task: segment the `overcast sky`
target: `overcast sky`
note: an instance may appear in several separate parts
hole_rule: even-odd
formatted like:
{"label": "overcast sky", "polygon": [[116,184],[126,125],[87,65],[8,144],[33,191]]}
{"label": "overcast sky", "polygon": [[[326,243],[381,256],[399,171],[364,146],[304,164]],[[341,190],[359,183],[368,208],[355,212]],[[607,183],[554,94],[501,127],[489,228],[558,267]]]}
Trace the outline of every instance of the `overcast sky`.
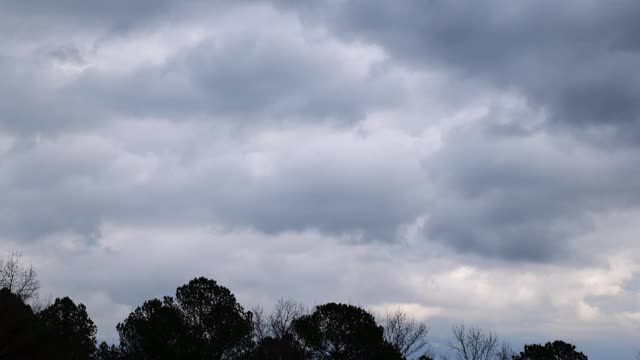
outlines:
{"label": "overcast sky", "polygon": [[267,309],[279,298],[291,297],[312,305],[330,301],[351,302],[379,312],[400,306],[431,325],[436,348],[446,340],[451,324],[462,321],[497,331],[515,346],[560,338],[574,343],[596,360],[631,358],[640,347],[640,180],[640,2],[633,0],[497,0],[481,1],[438,0],[216,1],[190,0],[0,0],[0,254],[18,251],[38,269],[43,295],[68,296],[86,304],[102,339],[117,340],[115,324],[146,299],[169,294],[192,277],[205,275],[230,288],[246,308],[262,303]]}

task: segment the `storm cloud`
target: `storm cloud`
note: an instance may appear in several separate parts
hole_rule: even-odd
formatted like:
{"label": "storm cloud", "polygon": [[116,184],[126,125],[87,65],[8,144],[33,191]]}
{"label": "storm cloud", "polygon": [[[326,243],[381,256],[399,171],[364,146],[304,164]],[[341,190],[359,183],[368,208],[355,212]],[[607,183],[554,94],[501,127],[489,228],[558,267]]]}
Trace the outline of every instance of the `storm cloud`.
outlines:
{"label": "storm cloud", "polygon": [[567,1],[560,4],[550,1],[526,1],[515,3],[501,0],[471,4],[461,1],[408,1],[398,4],[381,1],[357,1],[329,2],[327,6],[302,7],[305,14],[322,13],[321,21],[328,22],[341,37],[374,42],[382,46],[399,61],[418,67],[428,66],[442,68],[455,74],[458,81],[470,78],[486,81],[487,85],[518,92],[528,100],[532,107],[546,109],[550,122],[570,125],[581,130],[609,131],[615,134],[615,141],[636,142],[638,134],[640,80],[636,70],[640,60],[640,28],[635,20],[640,13],[640,5],[631,1],[596,2]]}
{"label": "storm cloud", "polygon": [[609,349],[597,343],[616,344],[622,357],[633,353],[631,334],[640,328],[637,237],[640,208],[639,162],[640,78],[640,6],[632,1],[491,1],[476,3],[457,1],[178,1],[32,1],[0,1],[0,252],[19,251],[38,268],[45,291],[85,301],[103,339],[115,340],[114,325],[144,299],[165,294],[194,276],[208,275],[229,286],[247,306],[274,303],[278,297],[294,296],[310,305],[329,300],[351,301],[378,310],[401,305],[444,330],[434,330],[436,347],[451,323],[462,320],[486,325],[514,336],[513,343],[557,335],[577,342],[597,359],[608,358]]}

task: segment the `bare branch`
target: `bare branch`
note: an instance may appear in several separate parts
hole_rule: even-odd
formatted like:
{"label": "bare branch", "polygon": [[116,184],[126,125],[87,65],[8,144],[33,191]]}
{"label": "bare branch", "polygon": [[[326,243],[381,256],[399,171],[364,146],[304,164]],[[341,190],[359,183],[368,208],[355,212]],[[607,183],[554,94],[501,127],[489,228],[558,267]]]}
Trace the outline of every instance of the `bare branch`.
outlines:
{"label": "bare branch", "polygon": [[39,295],[36,295],[32,298],[30,300],[30,305],[34,314],[37,314],[41,312],[48,307],[53,304],[53,297],[51,294],[44,298]]}
{"label": "bare branch", "polygon": [[259,304],[251,310],[253,314],[253,325],[254,339],[257,343],[264,339],[267,335],[268,331],[267,324],[264,313],[264,309]]}
{"label": "bare branch", "polygon": [[476,327],[466,328],[464,324],[454,325],[452,331],[453,339],[449,344],[450,348],[454,351],[458,360],[489,360],[495,356],[497,352],[498,337],[495,333],[485,331]]}
{"label": "bare branch", "polygon": [[501,344],[500,349],[496,352],[495,357],[496,360],[512,360],[512,359],[515,354],[511,346],[508,342],[504,341]]}
{"label": "bare branch", "polygon": [[268,330],[271,336],[275,338],[282,338],[289,334],[292,334],[292,322],[296,319],[305,314],[306,310],[303,305],[292,299],[280,299],[276,304],[273,311],[268,318]]}
{"label": "bare branch", "polygon": [[0,261],[0,288],[6,288],[26,302],[37,296],[40,284],[33,266],[29,265],[28,267],[21,263],[21,254],[15,252],[10,254],[4,262]]}
{"label": "bare branch", "polygon": [[410,318],[405,311],[399,309],[395,312],[386,314],[383,323],[385,340],[393,346],[406,358],[410,358],[415,355],[428,346],[428,339],[427,338],[429,331],[428,327],[423,323]]}

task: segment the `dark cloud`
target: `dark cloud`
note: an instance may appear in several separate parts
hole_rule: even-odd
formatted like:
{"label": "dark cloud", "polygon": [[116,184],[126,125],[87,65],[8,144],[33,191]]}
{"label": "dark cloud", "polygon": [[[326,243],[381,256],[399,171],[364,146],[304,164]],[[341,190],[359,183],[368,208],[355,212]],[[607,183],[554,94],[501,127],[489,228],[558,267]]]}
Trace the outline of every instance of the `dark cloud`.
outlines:
{"label": "dark cloud", "polygon": [[[247,201],[234,202],[234,206],[228,206],[220,213],[236,223],[245,224],[249,223],[261,230],[270,233],[294,230],[301,231],[309,228],[335,234],[353,233],[357,236],[362,236],[364,240],[395,241],[399,226],[412,221],[422,212],[425,197],[415,192],[421,189],[418,179],[376,179],[376,170],[393,172],[402,170],[381,161],[371,166],[363,166],[356,163],[339,165],[316,162],[307,166],[292,169],[282,174],[280,178],[246,188],[243,198],[248,196]],[[317,174],[311,177],[303,175],[322,167],[330,176]]]}
{"label": "dark cloud", "polygon": [[341,68],[341,64],[329,58],[319,58],[319,53],[308,52],[303,48],[295,48],[296,44],[278,43],[278,39],[270,38],[248,38],[232,39],[222,47],[214,41],[204,42],[189,56],[188,64],[195,87],[202,91],[203,97],[213,109],[224,112],[259,113],[263,116],[284,119],[294,116],[300,118],[331,118],[349,122],[364,118],[364,109],[382,105],[387,101],[373,74],[362,80],[358,80]]}
{"label": "dark cloud", "polygon": [[5,12],[25,19],[34,18],[43,21],[50,19],[69,22],[67,26],[75,27],[88,26],[108,26],[129,27],[137,23],[142,23],[150,21],[152,16],[160,14],[167,14],[171,8],[176,8],[177,3],[168,0],[152,1],[140,1],[132,2],[121,0],[105,2],[97,0],[84,1],[78,0],[64,0],[53,3],[45,0],[24,1],[14,0],[3,0],[0,5]]}
{"label": "dark cloud", "polygon": [[[527,150],[522,146],[548,124],[531,123],[532,113],[503,114],[506,124],[487,121],[463,135],[446,137],[438,157],[427,161],[427,174],[440,174],[432,185],[435,199],[428,204],[420,194],[413,199],[410,193],[423,190],[416,179],[384,186],[360,174],[324,177],[317,173],[324,163],[284,170],[275,179],[254,181],[243,167],[228,163],[212,167],[188,184],[192,192],[178,195],[175,188],[149,182],[132,197],[136,185],[118,180],[120,188],[103,183],[105,178],[121,176],[115,158],[136,156],[105,137],[106,153],[82,148],[87,158],[54,151],[68,146],[67,131],[109,131],[110,124],[155,119],[214,124],[193,127],[210,131],[220,126],[259,125],[262,130],[271,126],[294,126],[322,121],[344,125],[356,124],[371,113],[396,108],[408,94],[388,75],[394,61],[381,60],[357,74],[346,58],[332,52],[341,49],[332,38],[309,36],[298,27],[311,18],[322,20],[343,36],[381,45],[396,59],[413,67],[443,71],[454,81],[472,81],[478,92],[514,89],[525,97],[528,108],[551,114],[551,119],[572,124],[606,124],[616,132],[634,122],[637,91],[632,67],[636,57],[634,38],[620,30],[636,7],[621,1],[606,7],[572,2],[553,6],[548,2],[511,4],[507,2],[469,6],[454,2],[430,1],[393,5],[379,1],[299,5],[277,2],[284,10],[295,6],[303,20],[276,11],[263,4],[228,13],[231,18],[253,17],[263,29],[272,20],[280,20],[281,32],[256,32],[232,20],[211,26],[216,31],[157,62],[123,62],[123,69],[92,64],[91,58],[127,39],[145,41],[149,29],[106,38],[93,34],[89,46],[48,40],[33,46],[36,50],[11,53],[9,48],[1,59],[5,81],[1,87],[2,129],[18,135],[20,145],[44,136],[53,146],[49,153],[38,144],[6,155],[5,173],[11,175],[12,201],[33,209],[38,200],[64,207],[72,217],[60,218],[53,207],[44,206],[4,218],[4,228],[17,235],[22,228],[31,237],[65,229],[93,235],[103,221],[166,221],[183,218],[162,209],[179,207],[195,222],[222,219],[236,226],[249,225],[270,233],[313,228],[333,233],[354,232],[390,240],[400,225],[414,221],[422,212],[430,215],[428,234],[462,251],[506,259],[543,261],[564,257],[571,250],[566,240],[588,226],[587,213],[637,205],[634,185],[615,183],[622,170],[597,164],[589,174],[566,170],[566,164],[528,162],[528,150],[543,158],[560,156],[545,149],[557,141]],[[94,17],[111,21],[134,18],[153,24],[152,14],[181,14],[173,19],[177,31],[187,23],[176,3],[136,4],[131,10],[123,3],[102,4],[66,2],[54,7],[36,3],[6,2],[7,13],[25,17],[31,5],[37,14],[48,14],[43,21],[62,22],[64,17]],[[82,67],[63,81],[52,78],[58,66]],[[359,164],[347,162],[329,170],[338,174]],[[208,188],[206,182],[219,177],[216,188]],[[243,157],[231,150],[233,160],[242,163]],[[230,141],[229,146],[246,146],[245,141]],[[490,145],[496,141],[505,143],[503,149]],[[81,178],[92,186],[74,185]],[[375,177],[368,168],[360,168],[365,175]],[[195,4],[189,3],[178,6],[185,10]],[[315,174],[311,180],[299,174]],[[499,163],[505,152],[511,156]],[[623,133],[632,138],[632,130]]]}
{"label": "dark cloud", "polygon": [[638,143],[640,103],[638,4],[617,0],[608,3],[494,0],[481,3],[439,0],[392,2],[379,0],[325,1],[4,1],[0,0],[0,205],[0,251],[28,249],[43,275],[43,283],[90,304],[101,324],[114,324],[144,299],[165,294],[190,277],[205,274],[228,284],[242,299],[272,301],[289,294],[309,303],[340,299],[383,307],[390,303],[407,303],[447,327],[449,319],[504,322],[518,331],[545,333],[561,322],[574,335],[586,328],[620,334],[637,318],[636,240],[640,188],[637,183],[640,156],[635,146],[600,146]]}
{"label": "dark cloud", "polygon": [[62,63],[67,63],[75,65],[81,65],[86,64],[86,61],[84,60],[80,51],[77,47],[71,44],[67,44],[59,46],[50,48],[43,51],[43,55],[50,58],[61,62]]}
{"label": "dark cloud", "polygon": [[636,70],[640,64],[640,27],[636,20],[640,14],[638,2],[621,0],[603,3],[576,1],[559,3],[550,1],[528,1],[515,3],[501,0],[471,4],[460,1],[410,1],[399,4],[383,1],[351,1],[324,3],[314,6],[297,6],[305,14],[312,17],[317,14],[338,33],[348,38],[374,42],[381,45],[399,60],[420,67],[441,67],[456,73],[456,82],[471,78],[486,80],[489,85],[520,92],[534,105],[547,110],[553,123],[585,130],[585,135],[594,130],[615,135],[612,140],[635,144],[640,136],[640,76]]}
{"label": "dark cloud", "polygon": [[451,132],[446,140],[449,144],[425,165],[439,189],[429,209],[428,236],[446,243],[461,251],[513,261],[547,261],[570,262],[572,258],[594,255],[579,250],[580,244],[571,243],[570,239],[592,231],[591,215],[613,210],[632,209],[640,205],[640,188],[633,179],[638,163],[636,150],[604,154],[584,144],[565,137],[551,137],[544,135],[514,136],[485,131],[481,128],[472,127]]}

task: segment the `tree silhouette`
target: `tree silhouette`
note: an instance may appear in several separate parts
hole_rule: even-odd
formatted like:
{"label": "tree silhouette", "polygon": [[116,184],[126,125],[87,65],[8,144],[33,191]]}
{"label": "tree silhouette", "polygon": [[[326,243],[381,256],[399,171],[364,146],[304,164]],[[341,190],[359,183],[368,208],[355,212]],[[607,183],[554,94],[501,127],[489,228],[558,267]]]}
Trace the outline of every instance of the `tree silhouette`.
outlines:
{"label": "tree silhouette", "polygon": [[373,316],[359,307],[344,304],[330,303],[318,306],[312,314],[303,316],[293,321],[294,330],[313,359],[322,360],[397,359],[402,359],[402,355],[384,340],[382,327],[377,325]]}
{"label": "tree silhouette", "polygon": [[33,314],[30,307],[23,302],[19,297],[11,292],[5,287],[0,290],[0,359],[22,359],[20,360],[44,359],[47,353],[49,342],[44,331]]}
{"label": "tree silhouette", "polygon": [[32,265],[27,266],[22,263],[20,253],[11,253],[9,257],[4,261],[0,261],[0,288],[6,288],[11,292],[17,295],[25,303],[36,296],[40,286],[35,270]]}
{"label": "tree silhouette", "polygon": [[253,330],[256,346],[251,354],[250,359],[278,360],[283,359],[306,359],[305,354],[293,328],[293,322],[300,317],[306,312],[304,306],[291,299],[279,299],[275,305],[272,313],[266,316],[262,307],[257,306],[252,310],[253,314]]}
{"label": "tree silhouette", "polygon": [[130,360],[147,359],[167,360],[174,359],[186,359],[193,358],[192,350],[195,346],[194,341],[190,339],[189,329],[183,315],[171,297],[165,297],[164,300],[155,299],[147,301],[141,306],[137,308],[121,323],[117,325],[120,341],[120,348],[125,358]]}
{"label": "tree silhouette", "polygon": [[435,359],[431,356],[426,354],[421,355],[418,359],[419,360],[433,360]]}
{"label": "tree silhouette", "polygon": [[[256,306],[256,313],[245,311],[230,290],[207,278],[199,277],[176,289],[175,297],[148,300],[134,310],[117,326],[120,342],[117,346],[103,342],[96,348],[96,327],[83,304],[76,305],[69,297],[59,298],[35,314],[31,306],[25,304],[22,297],[7,288],[0,288],[0,360],[38,360],[42,359],[63,360],[372,360],[431,360],[436,359],[428,347],[426,326],[409,318],[405,312],[399,311],[387,315],[380,326],[372,315],[360,307],[345,304],[329,303],[315,307],[312,313],[308,313],[302,305],[292,300],[279,300],[271,314],[265,316],[262,308]],[[500,348],[496,334],[474,327],[468,328],[461,324],[453,327],[453,338],[449,343],[451,353],[439,355],[438,359],[445,360],[451,355],[457,360],[588,360],[587,356],[577,351],[576,346],[559,340],[543,344],[525,345],[523,351],[516,355],[505,341]],[[25,271],[15,254],[8,261],[1,264],[5,274],[28,274],[23,279],[36,279],[33,270]],[[15,276],[7,282],[14,284]]]}
{"label": "tree silhouette", "polygon": [[269,332],[267,320],[266,315],[265,317],[263,306],[257,305],[251,308],[252,316],[252,323],[253,339],[256,344],[260,343],[263,339],[269,336]]}
{"label": "tree silhouette", "polygon": [[245,312],[228,289],[218,285],[215,281],[201,277],[193,280],[177,289],[175,299],[167,296],[162,300],[149,300],[132,312],[125,321],[117,326],[120,337],[121,351],[127,359],[237,359],[252,348],[252,316],[250,312]]}
{"label": "tree silhouette", "polygon": [[293,321],[300,317],[306,313],[305,307],[292,299],[279,299],[275,305],[274,310],[268,317],[267,324],[268,333],[275,338],[282,338],[293,334]]}
{"label": "tree silhouette", "polygon": [[500,347],[497,351],[495,357],[496,360],[512,360],[513,358],[516,354],[509,343],[505,341],[503,341]]}
{"label": "tree silhouette", "polygon": [[37,317],[53,338],[55,350],[54,351],[59,359],[72,360],[90,360],[96,350],[96,336],[97,328],[87,313],[86,308],[83,304],[76,305],[70,298],[65,297],[61,299],[56,299],[54,303],[46,308],[37,315]]}
{"label": "tree silhouette", "polygon": [[96,351],[94,357],[95,360],[124,360],[123,355],[118,346],[112,345],[108,345],[105,341],[101,342]]}
{"label": "tree silhouette", "polygon": [[252,349],[252,312],[245,312],[233,295],[227,288],[219,285],[213,280],[201,277],[192,280],[187,284],[178,288],[176,292],[176,301],[183,314],[193,338],[197,340],[197,352],[201,358],[214,359],[231,359],[239,357],[242,353]]}
{"label": "tree silhouette", "polygon": [[484,330],[476,327],[467,328],[464,324],[454,325],[452,331],[453,335],[453,339],[449,344],[450,348],[455,352],[457,359],[462,360],[489,360],[493,358],[497,352],[498,338],[496,334]]}
{"label": "tree silhouette", "polygon": [[406,358],[410,358],[425,350],[429,343],[427,338],[429,331],[426,324],[416,321],[410,318],[405,311],[399,309],[392,313],[386,314],[383,321],[384,333],[385,340],[391,344],[395,348]]}
{"label": "tree silhouette", "polygon": [[282,337],[275,338],[268,336],[262,339],[257,345],[249,357],[250,360],[306,360],[307,358],[304,351],[299,343],[294,338],[292,334],[287,334]]}
{"label": "tree silhouette", "polygon": [[553,343],[549,342],[543,345],[539,344],[525,345],[523,352],[513,358],[515,360],[546,360],[550,359],[557,360],[588,360],[588,357],[581,352],[576,351],[576,346],[556,339]]}

